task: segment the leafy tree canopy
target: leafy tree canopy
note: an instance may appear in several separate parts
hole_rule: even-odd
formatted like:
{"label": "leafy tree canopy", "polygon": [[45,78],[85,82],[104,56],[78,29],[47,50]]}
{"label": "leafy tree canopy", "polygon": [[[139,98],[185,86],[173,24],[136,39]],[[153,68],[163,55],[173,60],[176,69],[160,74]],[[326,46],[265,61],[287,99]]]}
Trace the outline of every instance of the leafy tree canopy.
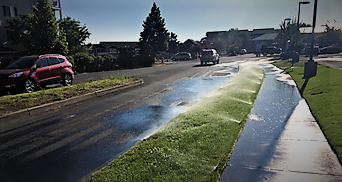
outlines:
{"label": "leafy tree canopy", "polygon": [[279,46],[285,49],[287,41],[290,40],[293,45],[293,46],[297,46],[301,45],[303,41],[306,37],[299,33],[299,27],[303,27],[307,27],[311,26],[308,24],[302,23],[304,22],[299,23],[299,26],[298,28],[297,25],[297,20],[294,18],[286,24],[285,20],[281,22],[280,26],[281,30],[280,29],[278,36],[277,34],[276,40]]}
{"label": "leafy tree canopy", "polygon": [[324,32],[316,37],[317,42],[321,45],[332,45],[336,44],[340,46],[342,46],[342,30],[340,27],[339,29],[333,26],[328,26],[330,25],[326,24],[326,28]]}
{"label": "leafy tree canopy", "polygon": [[68,43],[69,54],[72,55],[78,52],[85,52],[86,50],[82,48],[82,44],[83,45],[85,40],[89,38],[91,34],[88,30],[85,25],[83,26],[80,25],[80,22],[70,17],[66,17],[58,21],[60,31],[65,31],[66,36],[66,40],[69,44]]}
{"label": "leafy tree canopy", "polygon": [[8,28],[12,31],[13,44],[19,44],[26,53],[31,54],[45,54],[49,53],[68,54],[68,43],[66,42],[65,33],[63,30],[59,30],[58,25],[53,13],[51,5],[48,0],[38,0],[37,5],[33,8],[33,12],[25,15],[20,15],[11,19],[7,20],[9,25]]}

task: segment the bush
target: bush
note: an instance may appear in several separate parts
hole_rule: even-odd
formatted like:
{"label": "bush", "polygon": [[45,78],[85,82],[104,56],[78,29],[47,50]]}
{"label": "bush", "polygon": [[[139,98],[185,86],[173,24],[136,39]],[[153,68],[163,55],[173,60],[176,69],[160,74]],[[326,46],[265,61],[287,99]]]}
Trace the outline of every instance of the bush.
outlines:
{"label": "bush", "polygon": [[122,68],[132,68],[140,66],[137,57],[138,59],[138,57],[135,52],[134,52],[126,51],[128,52],[124,52],[120,53],[118,60],[119,62],[119,66]]}
{"label": "bush", "polygon": [[78,53],[73,56],[75,65],[74,66],[74,70],[79,73],[82,73],[87,71],[91,71],[92,62],[94,61],[94,57],[90,56],[86,53]]}
{"label": "bush", "polygon": [[102,68],[100,68],[104,71],[107,71],[116,69],[118,66],[118,60],[115,56],[111,55],[104,55],[103,57],[104,59],[102,64]]}

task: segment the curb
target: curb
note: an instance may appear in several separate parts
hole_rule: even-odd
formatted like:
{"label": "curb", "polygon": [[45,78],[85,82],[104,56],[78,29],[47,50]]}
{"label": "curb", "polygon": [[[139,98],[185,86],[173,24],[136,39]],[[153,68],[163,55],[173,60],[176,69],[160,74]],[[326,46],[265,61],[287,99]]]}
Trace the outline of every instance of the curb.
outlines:
{"label": "curb", "polygon": [[40,114],[43,112],[47,112],[57,110],[62,107],[93,98],[98,97],[105,95],[124,89],[140,85],[144,83],[143,80],[137,80],[137,81],[130,83],[122,85],[118,85],[111,88],[105,89],[82,95],[59,101],[38,106],[17,111],[7,114],[0,116],[0,119],[8,119],[13,118],[23,117],[31,115]]}

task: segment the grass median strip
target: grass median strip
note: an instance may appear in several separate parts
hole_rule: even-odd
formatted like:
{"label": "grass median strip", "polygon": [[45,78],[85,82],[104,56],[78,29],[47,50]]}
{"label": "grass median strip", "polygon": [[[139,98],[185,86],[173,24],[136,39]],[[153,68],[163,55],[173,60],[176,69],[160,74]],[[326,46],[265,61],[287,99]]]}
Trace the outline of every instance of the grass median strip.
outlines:
{"label": "grass median strip", "polygon": [[140,142],[125,153],[102,169],[94,173],[90,178],[84,181],[189,181],[217,181],[223,169],[231,154],[235,144],[252,108],[264,78],[263,70],[257,65],[253,64],[243,64],[239,74],[223,87],[201,101],[197,103],[189,109],[164,125],[154,134]]}
{"label": "grass median strip", "polygon": [[0,115],[3,115],[12,112],[28,108],[45,104],[78,96],[108,88],[133,82],[139,79],[131,78],[128,76],[124,75],[120,77],[110,77],[95,81],[91,80],[89,82],[85,82],[75,85],[64,87],[60,87],[48,89],[45,89],[30,93],[25,93],[14,95],[7,95],[0,97]]}
{"label": "grass median strip", "polygon": [[[306,86],[302,95],[306,100],[309,106],[312,113],[313,114],[334,151],[339,159],[340,163],[342,163],[342,117],[341,113],[342,103],[342,84],[341,80],[342,76],[342,71],[338,69],[328,67],[324,65],[318,65],[317,70],[317,75],[309,80]],[[295,81],[300,90],[306,80],[302,79],[304,70],[304,65],[305,61],[300,61],[299,63],[295,64],[293,68],[289,68],[291,64],[288,62],[284,62],[272,63],[278,67],[284,69],[290,74]]]}

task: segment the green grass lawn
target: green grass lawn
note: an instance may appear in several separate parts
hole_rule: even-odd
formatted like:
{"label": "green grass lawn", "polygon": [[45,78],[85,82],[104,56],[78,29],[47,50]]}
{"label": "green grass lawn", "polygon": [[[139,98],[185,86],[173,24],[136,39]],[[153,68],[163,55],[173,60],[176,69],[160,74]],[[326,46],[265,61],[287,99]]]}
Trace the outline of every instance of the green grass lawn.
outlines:
{"label": "green grass lawn", "polygon": [[252,108],[264,77],[263,71],[258,65],[248,64],[242,65],[240,73],[226,85],[196,104],[186,111],[164,125],[155,133],[140,142],[118,158],[102,169],[94,173],[87,181],[183,181],[217,181],[226,164],[229,159],[236,142],[243,127]]}
{"label": "green grass lawn", "polygon": [[[302,95],[306,100],[310,108],[312,113],[316,119],[323,131],[332,148],[338,157],[340,162],[342,162],[342,80],[342,70],[337,69],[328,67],[324,65],[318,65],[317,71],[317,75],[309,80]],[[299,90],[301,89],[305,80],[302,79],[304,70],[304,65],[305,61],[300,61],[299,63],[295,64],[293,68],[285,69],[290,74],[297,84]],[[290,66],[290,63],[286,62],[279,62],[273,64],[283,69],[284,69]]]}
{"label": "green grass lawn", "polygon": [[124,75],[120,77],[114,77],[104,78],[100,80],[95,81],[91,80],[89,82],[85,82],[75,85],[70,86],[53,88],[49,89],[45,89],[30,93],[25,93],[13,95],[5,95],[0,97],[0,115],[8,114],[9,113],[20,110],[53,102],[66,99],[73,97],[78,96],[97,91],[108,88],[133,82],[140,79],[131,78]]}

